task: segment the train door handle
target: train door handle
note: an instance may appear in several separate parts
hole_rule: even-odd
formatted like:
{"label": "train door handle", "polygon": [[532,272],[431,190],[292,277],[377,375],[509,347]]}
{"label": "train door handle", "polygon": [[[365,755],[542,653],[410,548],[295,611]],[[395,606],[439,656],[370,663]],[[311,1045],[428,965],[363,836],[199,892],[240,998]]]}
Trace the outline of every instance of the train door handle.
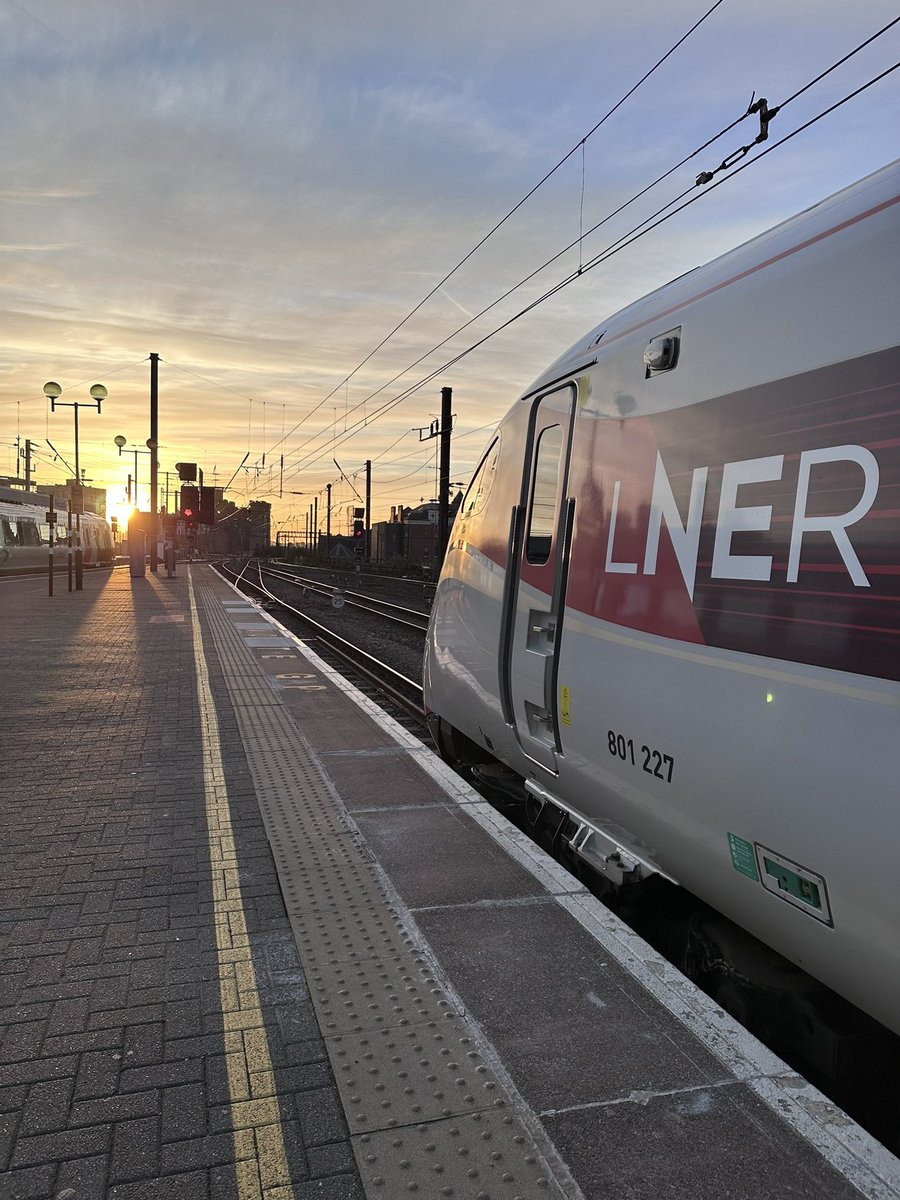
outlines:
{"label": "train door handle", "polygon": [[526,646],[527,650],[539,653],[547,653],[553,650],[557,623],[555,614],[533,610],[529,613]]}

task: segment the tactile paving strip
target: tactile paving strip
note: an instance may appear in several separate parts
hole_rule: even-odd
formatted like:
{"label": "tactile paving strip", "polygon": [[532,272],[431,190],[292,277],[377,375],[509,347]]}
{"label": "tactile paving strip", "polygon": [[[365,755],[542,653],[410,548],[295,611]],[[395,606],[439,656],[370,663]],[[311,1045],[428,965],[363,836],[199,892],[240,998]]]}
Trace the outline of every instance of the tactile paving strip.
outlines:
{"label": "tactile paving strip", "polygon": [[292,761],[293,752],[288,740],[291,731],[280,729],[286,716],[281,709],[273,713],[271,724],[257,719],[257,713],[248,713],[246,724],[248,735],[261,730],[272,740],[279,733],[274,755],[267,754],[264,749],[256,749],[248,755],[248,761],[259,787],[263,790],[266,808],[264,815],[271,824],[273,833],[287,852],[304,857],[321,854],[319,843],[322,838],[330,845],[333,839],[345,839],[355,830],[344,814],[338,811],[324,781],[320,782],[309,761]]}
{"label": "tactile paving strip", "polygon": [[276,858],[282,890],[291,895],[296,915],[348,906],[348,897],[353,897],[357,905],[384,905],[389,903],[389,897],[371,865],[365,862],[350,862],[340,866],[333,861],[308,865],[298,861],[282,863]]}
{"label": "tactile paving strip", "polygon": [[494,1074],[483,1060],[462,1019],[449,1013],[442,1020],[409,1027],[390,1028],[361,1034],[337,1035],[330,1039],[336,1078],[352,1133],[399,1127],[426,1120],[431,1121],[493,1108],[506,1109],[510,1103]]}
{"label": "tactile paving strip", "polygon": [[291,643],[284,638],[279,636],[270,636],[249,634],[249,637],[246,633],[242,635],[247,642],[255,648],[274,649],[280,648],[285,649],[290,648]]}
{"label": "tactile paving strip", "polygon": [[444,1020],[457,1015],[444,989],[423,957],[403,954],[384,957],[312,964],[307,967],[307,981],[322,1031],[325,1036],[405,1027]]}
{"label": "tactile paving strip", "polygon": [[395,1200],[403,1196],[419,1195],[424,1200],[532,1200],[545,1197],[557,1200],[564,1195],[540,1157],[526,1128],[508,1111],[499,1110],[431,1123],[421,1123],[396,1130],[369,1133],[351,1138],[367,1196]]}
{"label": "tactile paving strip", "polygon": [[[366,1194],[388,1200],[417,1192],[426,1200],[445,1196],[499,1200],[563,1195],[493,1071],[482,1059],[475,1040],[410,931],[409,916],[392,901],[363,841],[333,794],[329,780],[276,693],[277,684],[254,672],[254,656],[235,619],[247,612],[225,611],[210,587],[204,607],[235,710],[289,916],[335,1072]],[[254,649],[263,639],[251,638]]]}
{"label": "tactile paving strip", "polygon": [[354,831],[335,836],[316,845],[293,838],[289,843],[273,849],[277,865],[288,874],[302,870],[328,872],[346,870],[354,866],[360,873],[360,881],[369,877],[362,872],[369,871],[374,878],[373,862],[366,848]]}
{"label": "tactile paving strip", "polygon": [[416,948],[412,937],[397,914],[387,910],[383,913],[369,911],[355,905],[344,912],[326,912],[315,910],[298,914],[289,910],[289,916],[301,956],[306,964],[347,961],[410,952]]}

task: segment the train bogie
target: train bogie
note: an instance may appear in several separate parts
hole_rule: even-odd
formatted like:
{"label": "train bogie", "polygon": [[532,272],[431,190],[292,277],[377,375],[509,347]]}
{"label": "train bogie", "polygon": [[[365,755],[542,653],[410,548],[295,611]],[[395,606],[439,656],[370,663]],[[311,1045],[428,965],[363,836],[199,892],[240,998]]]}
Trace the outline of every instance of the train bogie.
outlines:
{"label": "train bogie", "polygon": [[528,792],[572,815],[578,850],[617,884],[657,873],[680,884],[900,1033],[900,894],[892,884],[898,819],[894,757],[900,707],[900,520],[895,496],[900,480],[898,277],[890,246],[897,245],[900,172],[896,164],[622,311],[576,344],[514,405],[489,446],[456,519],[433,609],[425,665],[426,703],[448,746],[465,744],[468,759],[495,757],[520,776]]}

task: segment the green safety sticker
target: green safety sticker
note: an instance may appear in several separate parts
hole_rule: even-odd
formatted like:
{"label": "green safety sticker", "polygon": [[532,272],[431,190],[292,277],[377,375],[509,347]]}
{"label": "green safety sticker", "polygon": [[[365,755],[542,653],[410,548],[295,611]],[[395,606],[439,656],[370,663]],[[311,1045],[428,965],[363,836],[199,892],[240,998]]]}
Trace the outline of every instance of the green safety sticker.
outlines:
{"label": "green safety sticker", "polygon": [[729,832],[728,837],[732,863],[736,870],[758,882],[760,878],[757,866],[753,844]]}

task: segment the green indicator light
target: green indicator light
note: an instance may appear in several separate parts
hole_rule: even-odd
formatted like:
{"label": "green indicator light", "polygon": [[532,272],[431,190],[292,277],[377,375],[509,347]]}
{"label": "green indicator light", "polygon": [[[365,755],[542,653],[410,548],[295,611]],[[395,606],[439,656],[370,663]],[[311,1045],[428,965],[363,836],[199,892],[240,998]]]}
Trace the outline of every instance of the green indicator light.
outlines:
{"label": "green indicator light", "polygon": [[732,863],[736,870],[758,882],[759,878],[753,844],[729,832],[728,837]]}

